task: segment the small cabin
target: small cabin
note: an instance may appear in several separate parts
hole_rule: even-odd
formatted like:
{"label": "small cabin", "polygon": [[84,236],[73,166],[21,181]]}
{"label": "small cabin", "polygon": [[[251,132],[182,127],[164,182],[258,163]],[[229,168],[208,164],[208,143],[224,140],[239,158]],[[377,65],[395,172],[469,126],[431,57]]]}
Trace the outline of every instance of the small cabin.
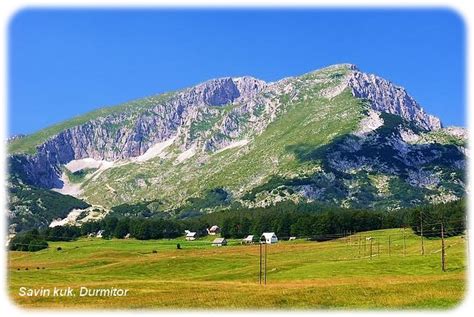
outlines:
{"label": "small cabin", "polygon": [[242,244],[252,244],[253,242],[254,236],[252,235],[248,235],[246,238],[242,239]]}
{"label": "small cabin", "polygon": [[291,236],[290,238],[289,236],[289,241],[293,241],[297,239],[296,238],[295,236]]}
{"label": "small cabin", "polygon": [[224,238],[217,238],[212,242],[212,246],[223,246],[227,245],[227,240]]}
{"label": "small cabin", "polygon": [[127,233],[124,237],[124,239],[129,239],[130,237],[130,233]]}
{"label": "small cabin", "polygon": [[273,232],[266,232],[264,233],[263,233],[260,239],[261,244],[262,243],[269,244],[273,244],[278,242],[278,239],[275,233]]}
{"label": "small cabin", "polygon": [[215,235],[220,233],[221,231],[220,227],[216,225],[213,225],[212,227],[207,230],[209,235]]}
{"label": "small cabin", "polygon": [[104,231],[105,230],[99,230],[96,235],[97,238],[102,238]]}
{"label": "small cabin", "polygon": [[197,236],[197,232],[190,232],[190,231],[186,234],[185,238],[186,240],[190,241],[197,240],[195,239],[199,236]]}

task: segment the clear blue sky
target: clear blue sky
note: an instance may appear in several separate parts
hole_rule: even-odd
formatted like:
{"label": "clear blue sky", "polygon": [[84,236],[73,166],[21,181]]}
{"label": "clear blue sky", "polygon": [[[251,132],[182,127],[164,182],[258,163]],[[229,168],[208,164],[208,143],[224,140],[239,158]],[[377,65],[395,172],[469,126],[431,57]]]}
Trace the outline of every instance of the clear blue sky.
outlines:
{"label": "clear blue sky", "polygon": [[9,134],[30,133],[52,124],[103,106],[115,104],[141,97],[189,86],[214,77],[249,75],[269,81],[300,74],[332,64],[346,62],[354,63],[363,71],[375,73],[405,87],[429,113],[439,116],[446,125],[465,125],[465,31],[462,19],[453,12],[445,10],[343,10],[194,10],[183,11],[173,10],[53,10],[37,9],[19,12],[11,21],[9,42]]}

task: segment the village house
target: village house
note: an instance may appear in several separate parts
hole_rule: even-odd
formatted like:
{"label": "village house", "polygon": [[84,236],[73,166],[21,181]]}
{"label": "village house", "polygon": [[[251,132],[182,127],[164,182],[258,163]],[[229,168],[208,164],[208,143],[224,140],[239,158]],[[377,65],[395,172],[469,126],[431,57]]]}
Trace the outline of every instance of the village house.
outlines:
{"label": "village house", "polygon": [[208,234],[211,235],[215,235],[220,233],[221,231],[220,227],[216,225],[213,225],[211,228],[207,229]]}
{"label": "village house", "polygon": [[212,246],[223,246],[227,245],[227,240],[224,238],[217,238],[212,242]]}
{"label": "village house", "polygon": [[252,244],[253,242],[254,235],[253,237],[253,235],[249,235],[245,238],[241,240],[243,241],[240,243],[245,244]]}
{"label": "village house", "polygon": [[186,240],[191,241],[196,240],[197,236],[198,238],[197,232],[194,232],[188,231],[186,234],[185,238]]}
{"label": "village house", "polygon": [[278,241],[278,239],[274,232],[264,232],[261,237],[260,239],[261,243],[272,244],[277,243]]}

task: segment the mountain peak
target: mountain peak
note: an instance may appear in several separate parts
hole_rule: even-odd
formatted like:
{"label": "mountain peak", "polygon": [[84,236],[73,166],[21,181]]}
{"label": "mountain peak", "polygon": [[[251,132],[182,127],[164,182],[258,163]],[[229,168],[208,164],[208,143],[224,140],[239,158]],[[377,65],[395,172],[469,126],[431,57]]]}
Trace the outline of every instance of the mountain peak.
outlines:
{"label": "mountain peak", "polygon": [[359,71],[359,69],[355,64],[349,63],[337,63],[339,64],[334,64],[323,67],[310,72],[311,73],[325,72],[342,71],[348,71],[346,72],[353,71]]}
{"label": "mountain peak", "polygon": [[388,80],[373,74],[362,72],[355,64],[347,63],[341,63],[328,66],[301,76],[297,78],[313,80],[313,75],[320,77],[318,80],[326,81],[331,84],[323,90],[322,95],[327,98],[333,98],[347,89],[349,89],[354,97],[367,100],[373,110],[397,115],[416,124],[420,127],[428,131],[437,130],[443,127],[440,119],[425,112],[423,108],[416,101],[403,87],[394,84]]}
{"label": "mountain peak", "polygon": [[210,106],[221,106],[236,101],[237,99],[241,99],[245,100],[253,97],[261,91],[266,85],[264,81],[248,76],[234,78],[230,77],[225,77],[213,79],[207,81],[190,88],[185,92],[194,104],[204,104]]}
{"label": "mountain peak", "polygon": [[373,74],[365,73],[357,70],[350,73],[347,78],[347,86],[352,90],[352,94],[358,98],[363,98],[369,100],[373,109],[377,111],[398,115],[409,121],[413,121],[421,127],[427,130],[437,130],[443,127],[439,118],[432,115],[427,114],[424,110],[408,92],[402,87],[398,86],[387,80]]}
{"label": "mountain peak", "polygon": [[327,67],[325,68],[330,69],[332,68],[337,69],[341,68],[349,70],[359,70],[357,66],[355,64],[349,63],[341,63],[337,64],[334,64]]}

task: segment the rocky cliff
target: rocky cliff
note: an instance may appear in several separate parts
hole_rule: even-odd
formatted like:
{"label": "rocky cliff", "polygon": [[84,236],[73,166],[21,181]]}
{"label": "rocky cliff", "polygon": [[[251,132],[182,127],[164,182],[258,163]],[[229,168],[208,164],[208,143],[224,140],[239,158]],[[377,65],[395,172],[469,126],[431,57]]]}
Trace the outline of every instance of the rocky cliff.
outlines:
{"label": "rocky cliff", "polygon": [[[86,115],[56,132],[31,135],[10,141],[10,164],[25,183],[42,188],[63,189],[69,181],[68,174],[80,171],[68,170],[68,164],[85,159],[108,163],[107,167],[88,167],[77,194],[93,203],[114,204],[148,198],[160,198],[168,201],[171,207],[179,204],[209,187],[226,187],[235,197],[239,197],[256,186],[264,184],[273,174],[288,177],[306,177],[318,169],[327,175],[336,171],[348,174],[358,171],[390,175],[413,187],[421,183],[413,180],[422,174],[444,174],[447,169],[463,170],[463,156],[444,160],[439,167],[444,171],[426,170],[429,162],[436,162],[436,154],[430,158],[410,158],[421,149],[444,153],[444,149],[434,148],[432,144],[442,136],[444,142],[454,142],[456,149],[464,147],[465,137],[461,129],[443,129],[439,119],[426,113],[405,89],[375,75],[363,73],[350,63],[332,66],[297,77],[291,77],[272,83],[248,77],[214,79],[181,91],[136,101],[95,115]],[[300,198],[326,200],[340,205],[349,203],[341,197],[350,195],[342,190],[337,198],[318,194],[325,188],[306,186],[306,191],[295,188],[301,192]],[[404,155],[403,166],[413,166],[410,171],[405,168],[394,168],[392,160],[385,160],[380,148],[384,148],[396,158]],[[327,150],[324,155],[307,160],[301,158],[307,147],[321,153],[323,148]],[[394,118],[400,118],[403,128],[390,126]],[[459,197],[464,189],[456,188],[452,196]],[[391,131],[391,137],[381,138],[380,132]],[[109,189],[96,196],[99,186]],[[432,188],[445,183],[431,181]],[[220,160],[229,153],[233,154],[224,162]],[[336,143],[341,137],[349,143]],[[430,195],[437,195],[436,189],[431,189]],[[385,117],[381,114],[389,114],[395,117]],[[417,165],[413,160],[425,163]],[[463,182],[457,178],[451,182]]]}
{"label": "rocky cliff", "polygon": [[370,100],[373,109],[379,111],[398,115],[407,120],[411,121],[428,130],[436,130],[442,127],[440,119],[434,116],[427,114],[415,100],[414,98],[410,96],[404,88],[397,86],[382,78],[372,74],[368,74],[355,70],[348,77],[347,84],[351,89],[354,96],[358,98],[364,98]]}

